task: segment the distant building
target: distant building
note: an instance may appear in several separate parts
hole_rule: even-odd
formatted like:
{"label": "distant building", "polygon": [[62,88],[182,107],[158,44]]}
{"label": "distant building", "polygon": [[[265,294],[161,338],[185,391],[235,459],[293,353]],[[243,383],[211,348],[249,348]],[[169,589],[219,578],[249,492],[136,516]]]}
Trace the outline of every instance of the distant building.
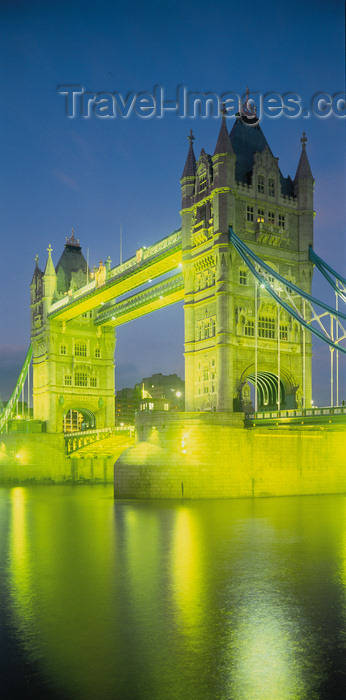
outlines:
{"label": "distant building", "polygon": [[135,412],[139,409],[139,405],[141,394],[137,386],[133,388],[124,388],[117,391],[115,399],[115,424],[118,425],[124,424],[125,425],[133,425],[135,420]]}
{"label": "distant building", "polygon": [[161,373],[157,373],[149,377],[143,378],[141,382],[137,384],[132,388],[125,388],[117,391],[115,399],[115,421],[116,425],[133,425],[135,420],[135,414],[140,408],[141,403],[146,402],[150,411],[154,405],[156,410],[184,410],[184,395],[185,383],[177,374],[165,375]]}
{"label": "distant building", "polygon": [[160,373],[155,373],[151,377],[143,378],[141,384],[136,386],[140,388],[142,398],[145,398],[148,393],[150,398],[163,399],[168,399],[170,402],[170,408],[173,410],[184,410],[185,382],[177,374],[163,375]]}

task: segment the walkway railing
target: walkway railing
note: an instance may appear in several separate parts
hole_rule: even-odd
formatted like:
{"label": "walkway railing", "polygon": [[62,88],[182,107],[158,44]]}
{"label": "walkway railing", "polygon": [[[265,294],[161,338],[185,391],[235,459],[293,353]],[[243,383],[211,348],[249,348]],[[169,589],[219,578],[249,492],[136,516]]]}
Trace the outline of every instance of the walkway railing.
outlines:
{"label": "walkway railing", "polygon": [[85,430],[72,432],[73,433],[64,433],[65,441],[65,450],[67,455],[68,455],[84,447],[106,439],[122,432],[129,432],[131,437],[134,432],[134,425],[125,425],[121,426],[115,426],[107,428]]}
{"label": "walkway railing", "polygon": [[312,422],[318,422],[318,419],[325,423],[325,419],[335,417],[346,417],[346,406],[340,406],[336,407],[315,407],[307,409],[291,409],[276,411],[274,410],[253,412],[245,415],[245,423],[260,424],[269,421],[286,423],[290,421],[304,423],[304,419],[317,419]]}

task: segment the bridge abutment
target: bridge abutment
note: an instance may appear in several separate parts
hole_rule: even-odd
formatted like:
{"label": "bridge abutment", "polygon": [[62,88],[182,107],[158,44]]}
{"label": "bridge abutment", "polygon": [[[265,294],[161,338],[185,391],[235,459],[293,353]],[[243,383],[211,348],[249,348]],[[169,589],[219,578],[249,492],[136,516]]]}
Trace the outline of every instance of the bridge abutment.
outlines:
{"label": "bridge abutment", "polygon": [[243,429],[243,413],[181,413],[173,415],[158,412],[139,416],[136,425],[136,444],[121,455],[114,465],[114,498],[156,498],[179,499],[183,494],[186,499],[260,497],[346,493],[346,471],[344,461],[346,446],[346,430],[331,427],[312,426]]}

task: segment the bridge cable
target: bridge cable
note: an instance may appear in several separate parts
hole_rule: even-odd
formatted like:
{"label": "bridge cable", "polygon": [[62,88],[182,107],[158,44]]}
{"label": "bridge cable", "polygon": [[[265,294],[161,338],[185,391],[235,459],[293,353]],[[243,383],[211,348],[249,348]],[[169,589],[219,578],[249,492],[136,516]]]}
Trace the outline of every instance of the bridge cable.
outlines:
{"label": "bridge cable", "polygon": [[[308,330],[333,348],[338,350],[346,354],[346,349],[335,343],[330,339],[324,335],[317,329],[309,325],[295,310],[279,297],[269,284],[267,280],[260,275],[246,253],[243,248],[245,248],[263,268],[275,276],[283,283],[309,299],[314,299],[294,285],[286,280],[264,263],[244,244],[243,245],[234,233],[231,227],[229,227],[229,238],[238,252],[253,274],[266,289],[275,300],[279,304],[302,325]],[[335,315],[336,312],[325,304],[315,301],[315,302],[328,309]],[[339,313],[336,314],[346,319],[346,315]]]}

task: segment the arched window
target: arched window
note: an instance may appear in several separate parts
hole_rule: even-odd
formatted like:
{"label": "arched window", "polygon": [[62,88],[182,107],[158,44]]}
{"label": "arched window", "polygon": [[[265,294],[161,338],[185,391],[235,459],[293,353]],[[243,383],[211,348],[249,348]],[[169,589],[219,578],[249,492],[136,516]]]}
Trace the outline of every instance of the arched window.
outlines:
{"label": "arched window", "polygon": [[75,386],[86,387],[87,387],[88,383],[88,376],[86,372],[75,372],[74,377],[74,382]]}
{"label": "arched window", "polygon": [[79,341],[75,343],[75,353],[74,351],[75,356],[82,357],[86,357],[87,355],[87,347],[86,343],[82,341]]}
{"label": "arched window", "polygon": [[275,339],[275,322],[273,318],[263,316],[259,316],[258,321],[258,337],[270,339]]}
{"label": "arched window", "polygon": [[264,177],[263,175],[259,175],[258,178],[258,192],[260,193],[264,193]]}
{"label": "arched window", "polygon": [[275,195],[275,183],[273,178],[269,178],[268,181],[268,195],[274,197]]}
{"label": "arched window", "polygon": [[207,175],[206,168],[202,167],[199,171],[198,176],[198,184],[199,192],[202,192],[205,188],[206,190],[207,182]]}

